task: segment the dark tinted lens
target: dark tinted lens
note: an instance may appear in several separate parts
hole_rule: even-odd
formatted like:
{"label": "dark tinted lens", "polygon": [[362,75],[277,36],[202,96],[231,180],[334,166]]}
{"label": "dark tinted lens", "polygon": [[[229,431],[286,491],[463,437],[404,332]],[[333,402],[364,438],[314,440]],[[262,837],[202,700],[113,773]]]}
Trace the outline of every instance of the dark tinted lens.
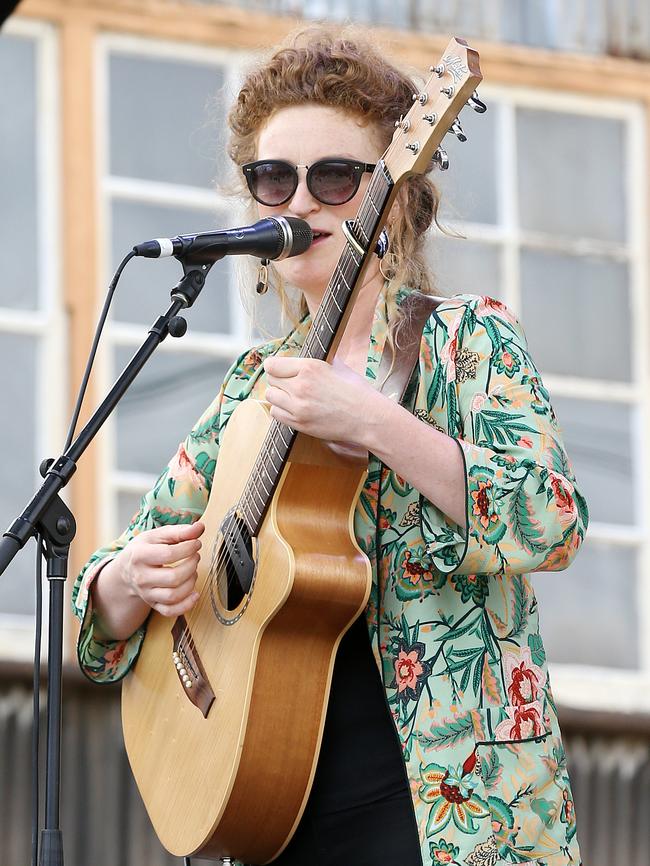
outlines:
{"label": "dark tinted lens", "polygon": [[269,206],[276,206],[285,202],[293,195],[297,185],[297,172],[292,166],[281,162],[269,162],[255,166],[252,170],[250,176],[251,192],[258,201]]}
{"label": "dark tinted lens", "polygon": [[322,202],[328,204],[341,204],[352,198],[358,189],[361,173],[351,164],[333,160],[316,164],[310,169],[309,187],[313,195]]}

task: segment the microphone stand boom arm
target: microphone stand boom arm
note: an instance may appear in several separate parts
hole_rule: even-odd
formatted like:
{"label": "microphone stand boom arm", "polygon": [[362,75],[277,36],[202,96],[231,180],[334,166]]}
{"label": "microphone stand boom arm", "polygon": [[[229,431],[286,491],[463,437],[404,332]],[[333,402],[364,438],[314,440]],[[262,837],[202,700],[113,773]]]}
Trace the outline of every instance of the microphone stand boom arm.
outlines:
{"label": "microphone stand boom arm", "polygon": [[63,866],[63,842],[59,822],[61,729],[61,693],[63,634],[64,584],[67,577],[69,548],[76,531],[75,517],[59,495],[76,470],[78,461],[158,345],[170,334],[175,337],[183,336],[188,326],[178,312],[193,305],[204,285],[206,276],[215,259],[210,264],[190,265],[183,262],[184,276],[171,291],[172,303],[150,328],[146,339],[125,368],[103,401],[68,449],[57,460],[47,460],[40,464],[44,482],[23,512],[9,527],[0,541],[0,576],[4,572],[17,553],[37,531],[42,535],[46,549],[47,575],[50,584],[48,666],[48,697],[45,808],[45,827],[41,834],[39,866]]}

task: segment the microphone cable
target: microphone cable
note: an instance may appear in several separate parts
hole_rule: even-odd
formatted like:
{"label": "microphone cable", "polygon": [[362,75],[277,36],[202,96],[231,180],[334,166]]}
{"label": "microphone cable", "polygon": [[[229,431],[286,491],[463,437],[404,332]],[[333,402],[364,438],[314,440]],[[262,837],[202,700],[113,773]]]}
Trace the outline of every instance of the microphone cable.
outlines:
{"label": "microphone cable", "polygon": [[[33,691],[32,761],[31,775],[32,779],[32,824],[31,849],[32,853],[31,866],[38,866],[39,838],[39,809],[40,787],[39,764],[40,720],[40,677],[42,634],[42,560],[45,552],[41,533],[36,533],[37,554],[36,567],[35,624]],[[63,451],[67,451],[73,439],[99,343],[118,282],[125,267],[135,255],[132,249],[124,258],[118,267],[110,283],[96,329],[91,349],[80,387]]]}
{"label": "microphone cable", "polygon": [[38,861],[39,827],[39,796],[40,792],[39,777],[39,770],[40,704],[40,664],[42,637],[42,570],[43,550],[41,533],[37,532],[35,537],[37,546],[36,565],[35,610],[34,666],[33,675],[33,714],[32,737],[32,765],[31,769],[32,779],[32,834],[31,838],[32,866],[37,866]]}
{"label": "microphone cable", "polygon": [[65,453],[72,442],[82,405],[101,336],[117,285],[123,271],[129,261],[136,255],[132,249],[123,259],[117,269],[109,286],[102,311],[98,322],[89,356],[82,380],[64,448]]}

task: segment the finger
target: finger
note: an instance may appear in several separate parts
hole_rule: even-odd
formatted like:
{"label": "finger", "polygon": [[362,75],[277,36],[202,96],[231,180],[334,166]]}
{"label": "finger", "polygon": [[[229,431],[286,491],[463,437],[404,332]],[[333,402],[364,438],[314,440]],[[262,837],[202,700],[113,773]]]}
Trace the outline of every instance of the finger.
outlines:
{"label": "finger", "polygon": [[181,615],[192,609],[198,600],[199,596],[198,593],[194,593],[182,602],[172,605],[161,603],[157,603],[152,606],[157,612],[166,617],[176,617]]}
{"label": "finger", "polygon": [[205,531],[205,524],[200,520],[190,524],[180,524],[161,526],[150,530],[146,530],[138,535],[134,540],[136,541],[145,540],[152,543],[173,544],[193,538],[197,538]]}
{"label": "finger", "polygon": [[286,391],[290,385],[290,380],[286,377],[278,377],[271,375],[267,375],[267,382],[269,386],[273,386],[279,389]]}
{"label": "finger", "polygon": [[201,549],[202,545],[200,539],[191,539],[186,541],[169,544],[153,544],[143,545],[139,553],[139,559],[143,564],[150,565],[171,565],[197,553]]}
{"label": "finger", "polygon": [[265,359],[263,365],[266,373],[281,378],[297,376],[306,359],[294,357],[270,357]]}
{"label": "finger", "polygon": [[190,577],[196,577],[198,564],[200,559],[198,555],[193,555],[171,566],[162,567],[158,570],[157,585],[165,587],[175,587],[179,586]]}
{"label": "finger", "polygon": [[190,579],[186,580],[178,586],[172,587],[155,587],[147,592],[145,600],[152,606],[158,604],[173,605],[180,604],[195,592],[195,578],[193,575]]}
{"label": "finger", "polygon": [[290,412],[293,401],[290,395],[284,390],[275,386],[271,386],[267,388],[265,396],[267,401],[273,405],[286,411]]}
{"label": "finger", "polygon": [[190,577],[196,577],[197,569],[200,557],[196,554],[172,566],[142,566],[135,569],[132,573],[131,584],[137,593],[143,596],[152,589],[158,587],[170,588],[178,586]]}
{"label": "finger", "polygon": [[293,429],[300,429],[293,415],[285,410],[272,405],[270,410],[270,414],[273,419]]}

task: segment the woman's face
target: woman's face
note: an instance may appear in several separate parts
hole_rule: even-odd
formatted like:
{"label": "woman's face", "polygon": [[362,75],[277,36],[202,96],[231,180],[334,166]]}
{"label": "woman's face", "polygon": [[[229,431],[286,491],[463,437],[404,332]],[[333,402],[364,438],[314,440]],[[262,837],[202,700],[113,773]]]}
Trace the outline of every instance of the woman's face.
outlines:
{"label": "woman's face", "polygon": [[[379,147],[377,129],[371,125],[363,126],[347,113],[329,107],[305,104],[281,109],[273,114],[259,134],[257,160],[280,159],[298,166],[299,184],[293,197],[283,205],[271,207],[257,203],[260,217],[283,215],[297,217],[308,222],[313,232],[320,234],[305,253],[276,263],[276,267],[285,279],[302,290],[312,311],[318,305],[346,242],[341,227],[343,221],[355,217],[371,176],[370,172],[363,174],[358,190],[352,199],[342,205],[329,205],[319,202],[309,191],[306,184],[306,167],[325,157],[344,157],[368,163],[376,163],[384,151]],[[380,274],[374,257],[363,281]]]}

